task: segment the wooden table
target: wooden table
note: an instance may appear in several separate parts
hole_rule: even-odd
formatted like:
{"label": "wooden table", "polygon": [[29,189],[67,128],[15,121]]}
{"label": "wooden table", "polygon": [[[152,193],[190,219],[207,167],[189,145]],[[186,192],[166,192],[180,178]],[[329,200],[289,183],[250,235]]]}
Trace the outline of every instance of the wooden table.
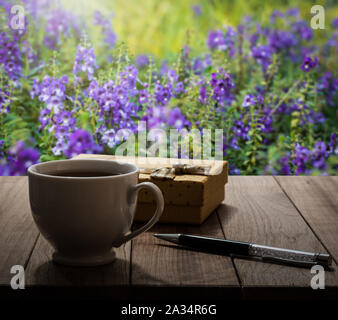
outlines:
{"label": "wooden table", "polygon": [[[102,297],[119,299],[123,301],[149,299],[170,299],[168,297],[198,299],[271,299],[338,298],[338,177],[296,177],[244,176],[242,177],[230,177],[226,190],[226,201],[200,226],[157,225],[150,231],[117,249],[118,259],[111,265],[93,268],[74,268],[55,265],[51,260],[52,249],[45,239],[40,235],[31,217],[28,198],[27,177],[0,177],[0,297]],[[240,259],[230,257],[187,250],[168,244],[153,237],[153,232],[189,233],[238,240],[307,251],[328,252],[334,257],[333,270],[325,273],[325,290],[313,290],[310,286],[311,279],[314,275],[307,269]],[[25,269],[26,290],[14,290],[9,286],[12,275],[9,271],[13,265],[22,265]]]}

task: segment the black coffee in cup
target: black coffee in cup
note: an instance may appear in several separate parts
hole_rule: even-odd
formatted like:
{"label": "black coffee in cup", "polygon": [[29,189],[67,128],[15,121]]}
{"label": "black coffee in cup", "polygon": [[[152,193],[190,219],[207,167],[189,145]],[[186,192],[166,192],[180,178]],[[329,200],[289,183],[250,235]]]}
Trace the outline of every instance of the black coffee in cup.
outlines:
{"label": "black coffee in cup", "polygon": [[96,171],[98,172],[92,171],[59,171],[54,173],[50,173],[48,174],[54,176],[73,177],[100,177],[111,176],[115,176],[118,174],[109,172],[104,172]]}

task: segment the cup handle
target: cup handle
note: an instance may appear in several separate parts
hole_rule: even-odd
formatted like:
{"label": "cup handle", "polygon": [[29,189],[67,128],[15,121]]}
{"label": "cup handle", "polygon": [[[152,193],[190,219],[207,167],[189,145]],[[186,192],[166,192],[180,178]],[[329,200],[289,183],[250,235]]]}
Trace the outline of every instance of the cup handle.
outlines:
{"label": "cup handle", "polygon": [[161,216],[163,212],[164,206],[164,201],[162,193],[160,189],[154,184],[150,182],[145,182],[138,184],[131,189],[129,195],[129,201],[133,202],[136,196],[136,199],[140,189],[144,188],[149,190],[152,191],[155,196],[155,198],[157,206],[154,214],[150,220],[143,226],[136,230],[128,234],[123,236],[121,240],[119,245],[120,245],[130,240],[135,237],[151,228],[159,219]]}

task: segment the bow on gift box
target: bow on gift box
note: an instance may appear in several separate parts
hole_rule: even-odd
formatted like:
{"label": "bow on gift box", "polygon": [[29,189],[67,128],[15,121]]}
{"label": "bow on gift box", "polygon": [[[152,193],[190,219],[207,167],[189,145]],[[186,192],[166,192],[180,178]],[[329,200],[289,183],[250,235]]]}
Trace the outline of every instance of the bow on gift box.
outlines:
{"label": "bow on gift box", "polygon": [[210,173],[211,166],[209,165],[199,165],[179,164],[175,164],[171,167],[164,167],[156,169],[142,168],[140,168],[140,173],[146,174],[150,174],[151,178],[156,179],[172,180],[174,179],[176,175],[201,175],[208,176]]}

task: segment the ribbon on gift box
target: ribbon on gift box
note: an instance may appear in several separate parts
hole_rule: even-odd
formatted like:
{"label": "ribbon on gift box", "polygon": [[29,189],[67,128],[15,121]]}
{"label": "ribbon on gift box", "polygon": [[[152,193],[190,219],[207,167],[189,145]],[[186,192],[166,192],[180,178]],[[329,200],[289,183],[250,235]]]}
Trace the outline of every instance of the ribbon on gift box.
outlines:
{"label": "ribbon on gift box", "polygon": [[174,179],[176,175],[202,175],[206,176],[210,175],[211,166],[209,165],[198,165],[182,164],[179,163],[175,164],[171,167],[165,167],[154,169],[144,168],[140,168],[140,173],[146,174],[150,174],[151,178],[155,179],[172,180]]}

